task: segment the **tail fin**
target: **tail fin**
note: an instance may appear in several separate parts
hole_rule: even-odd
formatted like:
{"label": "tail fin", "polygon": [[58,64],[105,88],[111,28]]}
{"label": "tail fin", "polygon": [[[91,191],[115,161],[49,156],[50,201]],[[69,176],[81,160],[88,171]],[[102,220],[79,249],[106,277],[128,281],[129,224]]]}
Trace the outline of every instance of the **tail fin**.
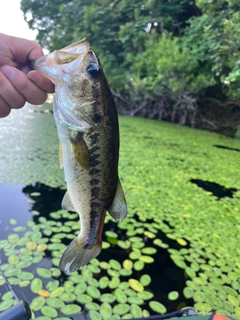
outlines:
{"label": "tail fin", "polygon": [[64,252],[60,261],[59,268],[66,273],[70,273],[77,270],[81,267],[85,265],[92,259],[96,257],[100,253],[101,249],[101,243],[97,243],[93,247],[89,248],[87,248],[87,246],[85,242],[81,241],[79,236],[73,240],[69,245]]}

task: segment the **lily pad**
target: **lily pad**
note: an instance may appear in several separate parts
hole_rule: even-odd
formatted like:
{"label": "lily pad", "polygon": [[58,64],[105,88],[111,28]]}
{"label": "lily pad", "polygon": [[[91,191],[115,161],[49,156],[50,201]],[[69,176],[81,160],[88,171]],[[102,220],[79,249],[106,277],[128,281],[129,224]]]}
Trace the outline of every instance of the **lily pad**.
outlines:
{"label": "lily pad", "polygon": [[31,272],[23,271],[19,274],[18,273],[18,277],[22,280],[30,280],[34,278],[34,276]]}
{"label": "lily pad", "polygon": [[106,294],[102,294],[100,298],[100,299],[102,302],[113,303],[116,299],[117,298],[113,295],[109,293],[104,293]]}
{"label": "lily pad", "polygon": [[73,304],[69,304],[65,306],[60,309],[61,313],[65,315],[71,315],[79,313],[81,311],[81,307],[79,305]]}
{"label": "lily pad", "polygon": [[100,315],[101,315],[103,319],[109,319],[111,317],[112,313],[112,308],[110,304],[106,302],[104,303],[102,303],[100,307]]}
{"label": "lily pad", "polygon": [[136,291],[139,292],[143,291],[144,289],[143,285],[137,280],[133,279],[129,279],[128,282],[131,288]]}
{"label": "lily pad", "polygon": [[46,299],[46,304],[51,307],[58,308],[64,307],[65,304],[64,303],[60,298],[50,298],[50,297]]}
{"label": "lily pad", "polygon": [[131,304],[130,311],[134,319],[135,318],[141,318],[142,316],[142,312],[141,308],[137,305],[135,304]]}
{"label": "lily pad", "polygon": [[136,261],[134,264],[134,269],[137,271],[141,271],[144,267],[144,262],[142,261]]}
{"label": "lily pad", "polygon": [[76,286],[74,289],[74,293],[77,295],[84,293],[86,290],[87,286],[85,282],[81,283],[80,283],[77,285]]}
{"label": "lily pad", "polygon": [[38,293],[42,288],[43,284],[41,279],[37,278],[36,278],[32,280],[31,283],[30,287],[32,292],[34,293]]}
{"label": "lily pad", "polygon": [[9,264],[13,264],[14,265],[18,264],[19,260],[19,257],[16,255],[11,255],[10,257],[9,255],[8,262]]}
{"label": "lily pad", "polygon": [[149,275],[145,274],[140,277],[140,282],[144,287],[148,286],[151,282],[151,277]]}
{"label": "lily pad", "polygon": [[74,301],[76,297],[75,294],[69,292],[66,292],[62,293],[59,297],[62,301],[67,302],[72,302]]}
{"label": "lily pad", "polygon": [[129,304],[137,305],[141,305],[144,304],[144,300],[137,296],[131,296],[130,298],[129,296],[127,300]]}
{"label": "lily pad", "polygon": [[118,242],[117,243],[120,248],[125,249],[129,249],[130,247],[130,242],[126,241],[118,240]]}
{"label": "lily pad", "polygon": [[51,318],[56,318],[58,314],[57,310],[54,308],[50,306],[43,306],[40,311],[41,311],[41,313],[45,316],[49,316]]}
{"label": "lily pad", "polygon": [[79,294],[76,299],[79,303],[84,304],[89,303],[87,302],[92,302],[93,298],[92,300],[92,297],[86,294]]}
{"label": "lily pad", "polygon": [[4,301],[9,300],[13,298],[13,294],[10,290],[9,292],[6,292],[6,293],[2,295],[1,299]]}
{"label": "lily pad", "polygon": [[148,247],[146,247],[142,249],[142,253],[147,255],[151,255],[156,253],[158,251],[154,248]]}
{"label": "lily pad", "polygon": [[113,277],[110,281],[108,285],[110,289],[114,289],[118,287],[120,283],[120,279],[117,277]]}
{"label": "lily pad", "polygon": [[151,292],[145,291],[141,291],[143,292],[138,292],[137,295],[138,297],[144,300],[149,300],[153,298],[153,294]]}
{"label": "lily pad", "polygon": [[50,291],[52,291],[56,289],[59,285],[59,281],[58,280],[55,280],[48,282],[46,286],[46,289]]}
{"label": "lily pad", "polygon": [[114,292],[114,294],[116,298],[116,300],[120,303],[126,303],[127,301],[127,297],[123,290],[119,289],[116,289]]}
{"label": "lily pad", "polygon": [[31,241],[27,243],[26,246],[27,249],[32,250],[36,249],[37,245],[38,244],[34,241]]}
{"label": "lily pad", "polygon": [[133,262],[131,260],[127,259],[123,261],[123,268],[129,270],[131,270],[133,267]]}
{"label": "lily pad", "polygon": [[6,310],[8,309],[13,305],[14,301],[15,300],[9,299],[11,300],[6,300],[1,302],[0,305],[0,310],[1,312]]}
{"label": "lily pad", "polygon": [[112,231],[106,231],[105,233],[106,237],[115,239],[119,237],[118,236],[117,233],[116,233]]}
{"label": "lily pad", "polygon": [[38,267],[36,270],[37,274],[42,277],[45,278],[51,278],[51,272],[47,269],[42,267]]}
{"label": "lily pad", "polygon": [[50,294],[48,290],[41,289],[38,293],[40,296],[45,297],[49,297]]}
{"label": "lily pad", "polygon": [[102,320],[102,318],[100,314],[96,311],[94,310],[90,310],[89,312],[89,316],[90,320]]}
{"label": "lily pad", "polygon": [[112,269],[113,268],[115,270],[120,270],[121,268],[121,264],[116,260],[110,259],[109,263]]}
{"label": "lily pad", "polygon": [[91,286],[87,286],[87,291],[86,289],[87,294],[93,298],[93,299],[97,299],[99,298],[101,294],[99,290],[95,287]]}
{"label": "lily pad", "polygon": [[89,309],[90,310],[99,310],[100,306],[96,303],[92,302],[89,302],[85,304],[85,308]]}
{"label": "lily pad", "polygon": [[20,281],[18,285],[20,286],[18,287],[24,288],[22,287],[27,287],[30,283],[30,281],[28,280],[22,280],[24,281]]}
{"label": "lily pad", "polygon": [[37,297],[35,298],[34,298],[30,304],[30,306],[31,310],[36,311],[40,310],[43,306],[45,303],[45,298],[43,297]]}
{"label": "lily pad", "polygon": [[162,314],[166,313],[166,311],[167,311],[165,306],[159,302],[155,301],[150,301],[149,303],[149,307],[154,311],[157,313]]}
{"label": "lily pad", "polygon": [[63,287],[59,287],[55,289],[50,293],[50,297],[54,298],[59,296],[64,292],[64,288]]}
{"label": "lily pad", "polygon": [[114,312],[112,313],[119,315],[123,315],[129,311],[130,310],[130,306],[127,304],[120,304],[122,303],[118,304],[114,306],[112,311]]}
{"label": "lily pad", "polygon": [[179,295],[180,294],[176,291],[173,291],[168,294],[168,299],[173,301],[178,299]]}

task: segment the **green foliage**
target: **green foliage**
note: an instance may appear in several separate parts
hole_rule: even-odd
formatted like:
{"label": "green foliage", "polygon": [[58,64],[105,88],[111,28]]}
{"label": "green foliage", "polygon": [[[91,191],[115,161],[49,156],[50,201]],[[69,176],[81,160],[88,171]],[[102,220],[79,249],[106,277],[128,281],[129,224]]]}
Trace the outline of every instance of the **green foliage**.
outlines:
{"label": "green foliage", "polygon": [[195,57],[201,62],[208,73],[214,75],[217,84],[218,80],[221,84],[223,92],[227,95],[229,99],[240,99],[240,91],[239,87],[240,79],[239,41],[240,35],[240,4],[236,1],[219,0],[210,2],[207,0],[197,0],[196,3],[202,12],[202,16],[191,18],[189,21],[190,25],[186,29],[182,40],[185,46],[187,46]]}
{"label": "green foliage", "polygon": [[55,0],[50,1],[28,0],[21,0],[21,8],[30,27],[38,30],[37,40],[51,51],[61,48],[85,37],[89,39],[92,49],[96,52],[100,59],[112,90],[116,98],[119,111],[126,114],[143,116],[156,119],[164,119],[194,126],[197,114],[199,119],[206,118],[205,114],[201,115],[201,107],[205,97],[210,97],[220,109],[224,110],[231,105],[228,100],[233,101],[236,106],[240,98],[240,67],[239,52],[240,24],[240,5],[237,0],[218,0],[214,1],[204,0],[159,0],[118,0],[114,1],[106,0],[75,0],[71,1]]}
{"label": "green foliage", "polygon": [[39,31],[37,39],[44,46],[50,50],[59,49],[84,37],[88,37],[92,47],[97,53],[100,58],[111,87],[118,100],[119,107],[124,113],[138,114],[153,118],[173,120],[178,111],[178,122],[185,123],[190,116],[190,121],[194,126],[193,111],[197,106],[198,99],[207,95],[211,91],[211,96],[224,101],[226,97],[231,100],[238,100],[240,96],[240,66],[238,41],[240,37],[240,4],[236,1],[219,0],[215,1],[203,0],[188,1],[184,0],[161,1],[149,0],[135,0],[131,1],[121,0],[112,1],[108,0],[76,0],[70,1],[56,0],[52,1],[22,0],[21,5],[26,20],[30,27]]}
{"label": "green foliage", "polygon": [[159,39],[153,34],[146,42],[146,49],[140,56],[134,57],[130,55],[127,57],[131,63],[131,68],[132,74],[135,69],[135,83],[136,91],[141,92],[146,91],[145,95],[150,97],[155,93],[170,89],[173,97],[185,92],[190,92],[196,96],[200,94],[199,90],[213,84],[214,80],[210,75],[202,73],[203,74],[198,74],[197,70],[200,69],[199,63],[192,55],[188,48],[181,45],[180,39],[166,32],[165,31]]}

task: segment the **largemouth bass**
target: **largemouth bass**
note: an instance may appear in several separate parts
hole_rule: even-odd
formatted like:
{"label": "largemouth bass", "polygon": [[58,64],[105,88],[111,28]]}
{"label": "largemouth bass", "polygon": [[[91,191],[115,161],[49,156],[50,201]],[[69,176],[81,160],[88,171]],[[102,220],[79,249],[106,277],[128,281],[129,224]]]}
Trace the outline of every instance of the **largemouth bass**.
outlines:
{"label": "largemouth bass", "polygon": [[67,190],[62,202],[62,208],[79,213],[81,225],[79,234],[69,245],[63,254],[59,266],[61,270],[67,273],[73,272],[86,264],[100,253],[102,241],[101,237],[106,211],[117,221],[122,221],[127,214],[127,205],[121,184],[118,177],[119,135],[118,118],[114,100],[98,59],[91,49],[86,38],[78,42],[39,58],[32,62],[33,68],[39,70],[55,84],[54,115],[58,133],[60,148],[59,146],[60,166],[64,168],[64,172]]}

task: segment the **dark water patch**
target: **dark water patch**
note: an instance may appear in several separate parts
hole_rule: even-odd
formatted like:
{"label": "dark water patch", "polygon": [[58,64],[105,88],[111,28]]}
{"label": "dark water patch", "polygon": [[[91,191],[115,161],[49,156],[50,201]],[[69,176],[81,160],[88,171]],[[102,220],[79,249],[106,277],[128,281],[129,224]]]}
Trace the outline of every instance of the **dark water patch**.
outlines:
{"label": "dark water patch", "polygon": [[[48,218],[50,212],[53,212],[58,210],[61,209],[61,203],[64,195],[66,191],[60,188],[53,188],[42,183],[38,182],[33,184],[26,186],[22,189],[22,191],[26,196],[35,201],[32,205],[32,210],[35,210],[40,212],[42,217],[43,216],[47,218]],[[33,196],[36,192],[41,193],[37,196]]]}
{"label": "dark water patch", "polygon": [[0,183],[0,205],[1,203],[0,210],[0,239],[4,239],[9,232],[7,227],[10,219],[14,219],[21,222],[23,224],[30,220],[32,216],[30,212],[31,208],[31,204],[27,202],[28,198],[23,192],[24,185],[16,185],[8,183]]}
{"label": "dark water patch", "polygon": [[235,151],[240,152],[240,149],[234,148],[229,147],[221,145],[213,145],[214,147],[227,150],[231,151]]}
{"label": "dark water patch", "polygon": [[[179,305],[184,306],[189,306],[193,305],[193,299],[186,299],[183,295],[183,290],[186,286],[186,282],[189,278],[185,274],[184,270],[180,268],[173,262],[167,249],[158,246],[154,244],[153,239],[146,237],[143,237],[144,247],[148,247],[156,249],[156,253],[152,256],[154,259],[154,263],[149,264],[145,263],[143,270],[139,271],[134,270],[130,278],[139,279],[142,274],[149,274],[152,280],[149,286],[144,289],[151,292],[154,294],[154,301],[160,301],[167,308],[167,312],[172,312],[179,309]],[[133,249],[126,249],[124,250],[116,244],[111,246],[110,248],[101,252],[99,256],[99,261],[109,261],[110,259],[114,259],[118,261],[122,264],[125,259],[129,259],[129,253]],[[118,234],[118,239],[124,241],[129,239],[125,231],[118,228],[114,222],[109,222],[104,225],[103,234],[103,241],[108,241],[104,231],[111,231]],[[183,248],[177,241],[169,238],[165,233],[160,230],[158,230],[156,234],[156,238],[159,239],[171,249],[179,250]],[[168,294],[172,291],[176,291],[179,293],[179,297],[174,301],[170,301],[168,298]],[[153,220],[147,219],[146,223],[150,224],[154,222]],[[134,216],[135,220],[139,222],[138,216]],[[186,249],[190,248],[189,244],[183,247]],[[126,281],[123,276],[120,281]],[[137,234],[135,235],[140,237],[142,236]],[[166,225],[169,225],[165,222]]]}
{"label": "dark water patch", "polygon": [[199,179],[190,179],[189,181],[195,184],[199,187],[209,192],[210,192],[219,199],[223,198],[224,197],[228,197],[233,198],[233,194],[239,189],[233,188],[226,188],[226,187],[221,185],[214,182],[206,181]]}

